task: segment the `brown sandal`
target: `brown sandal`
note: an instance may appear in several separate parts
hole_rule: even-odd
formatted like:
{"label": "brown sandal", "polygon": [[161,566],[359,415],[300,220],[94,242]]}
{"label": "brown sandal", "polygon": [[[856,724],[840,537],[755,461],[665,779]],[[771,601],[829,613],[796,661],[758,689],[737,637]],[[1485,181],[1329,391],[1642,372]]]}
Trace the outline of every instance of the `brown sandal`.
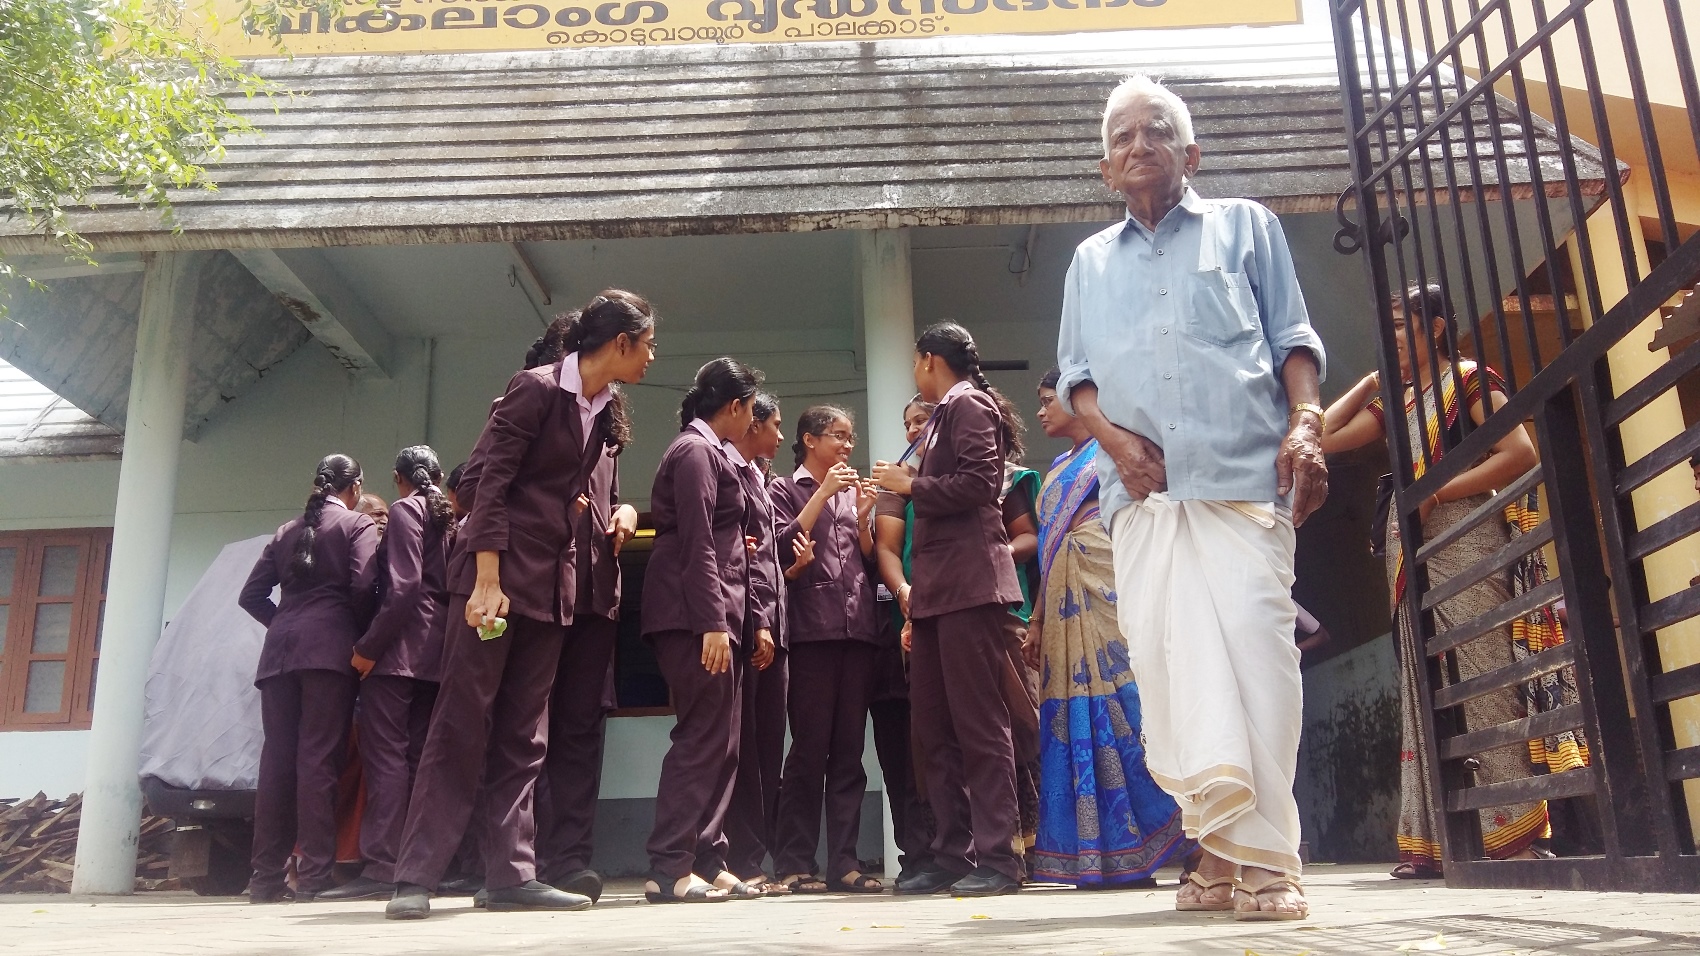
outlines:
{"label": "brown sandal", "polygon": [[[1254,887],[1242,882],[1236,884],[1233,908],[1236,921],[1250,922],[1303,920],[1309,916],[1308,902],[1304,896],[1302,885],[1297,877],[1279,874]],[[1290,886],[1300,897],[1301,909],[1290,912],[1261,910],[1260,893]],[[1240,905],[1239,897],[1242,893],[1251,903],[1250,909]]]}
{"label": "brown sandal", "polygon": [[834,892],[864,894],[876,894],[885,892],[885,887],[880,880],[870,875],[864,874],[859,871],[852,871],[839,880],[828,881],[828,888]]}
{"label": "brown sandal", "polygon": [[828,884],[823,880],[815,876],[804,874],[799,874],[786,878],[781,884],[789,895],[813,895],[824,894],[830,891]]}
{"label": "brown sandal", "polygon": [[1178,894],[1174,910],[1182,912],[1220,912],[1233,910],[1235,905],[1231,894],[1228,899],[1218,902],[1209,902],[1202,899],[1203,894],[1219,886],[1237,886],[1237,881],[1232,875],[1210,879],[1204,877],[1195,870],[1188,874],[1187,882],[1200,887],[1201,896],[1198,901],[1189,902],[1180,900]]}

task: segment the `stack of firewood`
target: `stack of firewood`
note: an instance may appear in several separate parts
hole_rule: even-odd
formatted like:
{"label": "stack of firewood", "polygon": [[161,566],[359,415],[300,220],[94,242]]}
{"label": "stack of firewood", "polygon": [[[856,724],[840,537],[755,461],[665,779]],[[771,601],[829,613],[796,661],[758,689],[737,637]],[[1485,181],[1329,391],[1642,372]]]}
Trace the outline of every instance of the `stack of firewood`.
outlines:
{"label": "stack of firewood", "polygon": [[[0,799],[0,892],[70,892],[82,799],[78,793],[63,801],[52,800],[40,793],[28,800]],[[172,825],[170,819],[144,815],[141,826],[137,867],[137,889],[177,889],[177,881],[164,879],[168,870]]]}

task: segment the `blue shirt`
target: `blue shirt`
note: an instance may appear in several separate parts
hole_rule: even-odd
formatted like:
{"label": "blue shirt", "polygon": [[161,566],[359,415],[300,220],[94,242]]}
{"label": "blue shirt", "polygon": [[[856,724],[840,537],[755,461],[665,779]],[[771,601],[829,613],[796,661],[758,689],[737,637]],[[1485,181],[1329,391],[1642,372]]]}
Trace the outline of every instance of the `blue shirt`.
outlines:
{"label": "blue shirt", "polygon": [[[1279,371],[1293,348],[1309,348],[1322,368],[1325,351],[1311,326],[1284,234],[1274,213],[1249,200],[1203,200],[1189,187],[1153,233],[1131,216],[1079,245],[1066,278],[1059,344],[1059,400],[1070,413],[1069,390],[1085,381],[1096,383],[1100,408],[1113,423],[1146,437],[1163,449],[1170,499],[1277,502],[1275,460],[1288,431],[1289,407]],[[1104,523],[1131,501],[1108,454],[1098,457]]]}

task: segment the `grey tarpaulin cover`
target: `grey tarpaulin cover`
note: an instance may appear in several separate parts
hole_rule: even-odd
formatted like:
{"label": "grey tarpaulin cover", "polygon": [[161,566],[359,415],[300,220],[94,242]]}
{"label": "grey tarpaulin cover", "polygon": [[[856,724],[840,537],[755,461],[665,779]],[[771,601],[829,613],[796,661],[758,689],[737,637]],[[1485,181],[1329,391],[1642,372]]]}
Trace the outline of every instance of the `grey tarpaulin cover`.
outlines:
{"label": "grey tarpaulin cover", "polygon": [[201,790],[253,790],[256,786],[262,739],[259,693],[253,683],[265,629],[237,605],[238,594],[271,536],[264,535],[226,545],[168,623],[154,651],[146,686],[145,721],[141,749],[140,775],[156,777],[174,787]]}

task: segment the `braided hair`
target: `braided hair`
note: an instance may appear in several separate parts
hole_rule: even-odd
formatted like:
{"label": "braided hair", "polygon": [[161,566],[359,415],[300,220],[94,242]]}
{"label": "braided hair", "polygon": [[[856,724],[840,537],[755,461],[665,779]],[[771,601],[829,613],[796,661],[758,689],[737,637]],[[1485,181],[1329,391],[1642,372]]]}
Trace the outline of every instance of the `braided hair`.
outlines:
{"label": "braided hair", "polygon": [[444,478],[437,455],[428,445],[415,445],[402,449],[397,455],[394,466],[395,473],[425,495],[432,530],[439,536],[454,534],[455,526],[451,504],[441,487]]}
{"label": "braided hair", "polygon": [[[560,314],[531,346],[525,357],[525,368],[529,369],[559,363],[567,354],[594,352],[623,334],[635,343],[642,334],[655,326],[657,319],[653,306],[639,294],[610,288],[599,293],[582,309]],[[607,437],[605,443],[612,455],[617,455],[632,441],[628,401],[618,384],[610,384],[611,399],[598,417]]]}
{"label": "braided hair", "polygon": [[312,576],[316,566],[313,550],[316,539],[316,530],[328,498],[332,495],[346,490],[362,478],[361,466],[351,457],[341,454],[332,454],[322,459],[316,469],[313,492],[308,498],[302,517],[303,527],[289,565],[289,579],[292,583]]}
{"label": "braided hair", "polygon": [[804,440],[805,435],[817,437],[824,435],[833,422],[842,419],[854,425],[854,418],[852,412],[837,406],[824,404],[811,406],[800,415],[797,422],[797,435],[793,448],[795,462],[793,467],[801,467],[807,456],[808,448]]}
{"label": "braided hair", "polygon": [[978,349],[969,331],[959,324],[946,321],[929,326],[916,341],[916,353],[924,355],[932,355],[944,360],[953,372],[970,380],[974,387],[992,398],[1000,414],[1002,436],[1005,443],[1005,458],[1009,461],[1020,461],[1024,455],[1023,435],[1024,423],[1017,407],[992,386],[983,373]]}

